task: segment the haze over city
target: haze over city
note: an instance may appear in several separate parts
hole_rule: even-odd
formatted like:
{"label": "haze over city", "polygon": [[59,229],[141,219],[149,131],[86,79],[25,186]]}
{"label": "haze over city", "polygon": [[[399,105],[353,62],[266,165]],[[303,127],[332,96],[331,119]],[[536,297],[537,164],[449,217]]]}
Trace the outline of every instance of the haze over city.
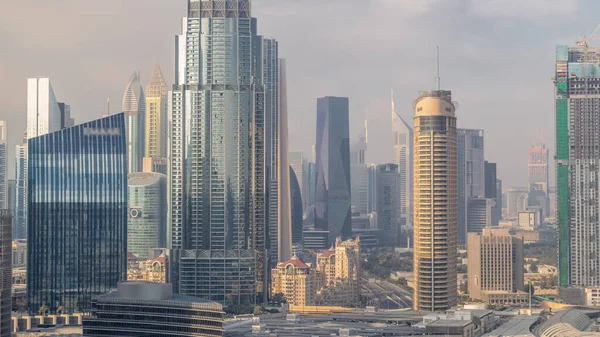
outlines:
{"label": "haze over city", "polygon": [[[453,89],[453,99],[459,103],[457,114],[459,127],[484,129],[486,159],[499,163],[499,176],[506,187],[527,185],[527,148],[542,137],[553,155],[554,147],[553,75],[554,45],[561,43],[573,44],[580,34],[589,34],[597,24],[594,15],[600,8],[600,4],[593,1],[529,0],[492,1],[482,0],[437,1],[387,0],[255,0],[252,5],[253,15],[258,17],[261,34],[275,37],[281,41],[279,54],[288,59],[289,121],[290,150],[302,150],[309,159],[315,139],[315,98],[325,95],[350,96],[351,140],[357,136],[367,110],[369,118],[369,143],[368,162],[390,162],[390,90],[394,89],[397,111],[412,124],[413,103],[418,91],[435,87],[436,46],[440,45],[442,88]],[[21,141],[26,107],[26,77],[47,76],[51,78],[59,99],[71,103],[74,117],[81,122],[97,118],[107,110],[106,98],[110,98],[112,112],[119,112],[123,85],[132,71],[140,71],[143,84],[149,79],[153,65],[158,61],[169,86],[173,81],[174,35],[180,32],[180,18],[186,7],[185,1],[149,0],[107,0],[100,3],[75,0],[48,1],[28,0],[26,6],[20,1],[4,1],[0,15],[3,27],[0,31],[0,73],[5,84],[0,94],[0,109],[9,123],[9,148]],[[11,157],[8,173],[13,174],[14,168]]]}
{"label": "haze over city", "polygon": [[584,0],[104,0],[3,1],[0,10],[0,162],[0,337],[22,336],[107,337],[155,336],[159,337],[392,336],[523,337],[600,336],[600,42],[599,1]]}

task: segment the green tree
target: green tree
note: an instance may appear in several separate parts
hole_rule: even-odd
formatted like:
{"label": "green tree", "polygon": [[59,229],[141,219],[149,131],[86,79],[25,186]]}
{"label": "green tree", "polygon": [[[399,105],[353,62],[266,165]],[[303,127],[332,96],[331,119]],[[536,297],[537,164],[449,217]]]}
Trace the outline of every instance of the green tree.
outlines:
{"label": "green tree", "polygon": [[271,303],[274,303],[279,305],[283,303],[287,303],[287,301],[285,297],[282,293],[276,293],[272,295],[271,299]]}
{"label": "green tree", "polygon": [[253,312],[253,314],[258,316],[259,315],[263,314],[265,310],[264,311],[264,307],[260,306],[255,306]]}

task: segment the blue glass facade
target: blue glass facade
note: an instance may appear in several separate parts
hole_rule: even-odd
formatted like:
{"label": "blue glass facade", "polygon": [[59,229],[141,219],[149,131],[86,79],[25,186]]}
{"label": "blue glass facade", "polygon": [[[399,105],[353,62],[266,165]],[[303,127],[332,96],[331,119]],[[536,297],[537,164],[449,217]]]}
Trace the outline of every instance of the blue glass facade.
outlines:
{"label": "blue glass facade", "polygon": [[351,201],[349,135],[349,99],[344,97],[325,97],[317,99],[316,161],[315,216],[315,231],[329,231],[329,244],[333,244],[338,236],[346,238],[351,236]]}
{"label": "blue glass facade", "polygon": [[293,247],[297,247],[302,245],[303,237],[303,203],[300,185],[294,170],[290,166],[290,184],[291,206],[291,217],[292,239],[292,243]]}
{"label": "blue glass facade", "polygon": [[126,279],[127,183],[127,170],[126,131],[124,114],[121,113],[37,137],[28,140],[28,151],[27,249],[27,298],[29,313],[38,312],[43,305],[52,313],[62,306],[68,311],[90,311],[92,297],[116,289],[118,281]]}

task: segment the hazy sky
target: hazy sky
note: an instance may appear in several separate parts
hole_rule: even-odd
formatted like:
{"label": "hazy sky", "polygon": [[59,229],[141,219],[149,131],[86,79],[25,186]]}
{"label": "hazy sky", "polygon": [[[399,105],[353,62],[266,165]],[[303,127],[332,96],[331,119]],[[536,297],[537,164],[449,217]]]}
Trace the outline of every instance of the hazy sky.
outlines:
{"label": "hazy sky", "polygon": [[[567,0],[253,0],[253,16],[258,17],[259,34],[280,40],[280,55],[288,60],[288,87],[290,150],[303,150],[309,157],[315,138],[316,97],[330,95],[349,96],[351,104],[351,137],[357,136],[367,110],[369,114],[369,162],[381,163],[391,161],[390,90],[394,88],[397,110],[412,123],[412,104],[419,91],[434,88],[436,45],[440,45],[442,88],[452,90],[454,99],[460,103],[457,112],[459,128],[484,128],[486,159],[498,163],[499,176],[507,187],[525,185],[527,177],[527,147],[543,136],[554,156],[554,119],[553,104],[554,46],[558,43],[574,43],[582,33],[590,33],[598,23],[599,2]],[[133,71],[141,71],[144,87],[148,80],[154,63],[159,62],[169,83],[173,82],[174,36],[180,33],[181,19],[185,14],[186,0],[38,0],[4,1],[0,5],[0,119],[9,120],[10,156],[14,156],[14,145],[22,138],[26,117],[26,77],[50,76],[58,100],[71,104],[72,114],[77,123],[97,118],[106,110],[106,99],[110,98],[112,112],[119,112],[124,87]],[[11,177],[15,173],[11,159]]]}

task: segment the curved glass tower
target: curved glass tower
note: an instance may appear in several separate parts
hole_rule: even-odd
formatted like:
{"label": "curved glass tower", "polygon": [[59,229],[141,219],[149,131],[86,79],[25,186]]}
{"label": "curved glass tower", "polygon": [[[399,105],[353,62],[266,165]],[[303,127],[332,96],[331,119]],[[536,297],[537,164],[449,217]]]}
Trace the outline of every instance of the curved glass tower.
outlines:
{"label": "curved glass tower", "polygon": [[315,210],[315,230],[322,231],[328,231],[328,246],[334,243],[337,237],[341,236],[346,238],[351,236],[351,195],[350,172],[349,125],[349,102],[347,97],[324,97],[317,100],[316,165]]}
{"label": "curved glass tower", "polygon": [[97,120],[37,137],[28,140],[27,257],[27,297],[29,313],[37,313],[42,306],[46,306],[50,313],[55,313],[61,305],[69,312],[87,312],[91,307],[92,297],[116,289],[118,281],[126,279],[127,189],[127,158],[125,121],[124,114],[120,113]]}

